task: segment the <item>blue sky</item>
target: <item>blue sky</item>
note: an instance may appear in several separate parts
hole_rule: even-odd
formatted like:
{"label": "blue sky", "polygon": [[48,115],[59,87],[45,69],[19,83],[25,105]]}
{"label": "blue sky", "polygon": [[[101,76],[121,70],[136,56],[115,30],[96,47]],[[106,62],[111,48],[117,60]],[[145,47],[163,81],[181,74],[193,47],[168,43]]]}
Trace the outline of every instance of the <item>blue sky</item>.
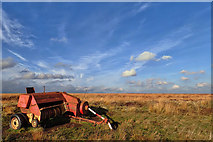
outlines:
{"label": "blue sky", "polygon": [[145,93],[210,93],[211,79],[211,35],[210,31],[211,27],[211,3],[149,3],[142,2],[114,3],[98,3],[94,2],[80,3],[75,2],[59,3],[2,3],[2,74],[3,92],[24,92],[25,86],[35,86],[37,91],[41,91],[45,84],[47,91],[88,92],[104,92],[108,93],[112,92]]}

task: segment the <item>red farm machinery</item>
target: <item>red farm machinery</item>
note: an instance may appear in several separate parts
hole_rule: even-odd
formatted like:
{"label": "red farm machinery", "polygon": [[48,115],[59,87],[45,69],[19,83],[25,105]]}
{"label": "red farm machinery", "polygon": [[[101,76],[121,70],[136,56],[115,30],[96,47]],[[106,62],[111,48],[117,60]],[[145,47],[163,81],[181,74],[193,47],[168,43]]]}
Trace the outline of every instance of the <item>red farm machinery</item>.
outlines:
{"label": "red farm machinery", "polygon": [[[75,119],[89,122],[95,124],[99,124],[104,123],[108,124],[109,128],[111,129],[115,129],[118,127],[113,125],[114,121],[110,118],[108,116],[104,117],[98,114],[90,107],[88,102],[86,101],[82,101],[78,98],[74,96],[70,95],[65,92],[47,92],[39,93],[35,93],[35,89],[33,87],[30,87],[26,88],[27,93],[25,94],[21,94],[19,97],[17,108],[19,106],[21,113],[14,114],[11,116],[10,123],[10,127],[13,129],[19,129],[27,124],[31,124],[33,128],[34,127],[38,127],[38,124],[51,118],[64,115],[64,116]],[[95,115],[101,119],[101,121],[97,121],[90,119],[85,118],[84,116],[86,116],[89,112]]]}

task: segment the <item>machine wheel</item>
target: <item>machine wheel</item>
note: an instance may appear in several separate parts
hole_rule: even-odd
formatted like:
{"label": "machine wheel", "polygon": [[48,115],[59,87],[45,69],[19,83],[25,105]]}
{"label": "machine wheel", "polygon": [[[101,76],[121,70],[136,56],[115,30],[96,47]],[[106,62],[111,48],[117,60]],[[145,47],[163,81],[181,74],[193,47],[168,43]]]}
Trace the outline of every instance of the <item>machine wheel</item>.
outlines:
{"label": "machine wheel", "polygon": [[37,128],[38,126],[38,120],[37,119],[33,119],[31,123],[33,128]]}
{"label": "machine wheel", "polygon": [[114,131],[115,130],[119,127],[118,126],[119,123],[118,122],[115,122],[111,123],[111,125]]}
{"label": "machine wheel", "polygon": [[87,101],[85,102],[81,102],[80,107],[80,112],[82,115],[86,115],[88,113],[88,109],[89,105]]}
{"label": "machine wheel", "polygon": [[23,125],[24,121],[24,117],[23,119],[22,115],[18,114],[15,114],[11,116],[10,123],[10,128],[11,128],[15,130],[20,129]]}

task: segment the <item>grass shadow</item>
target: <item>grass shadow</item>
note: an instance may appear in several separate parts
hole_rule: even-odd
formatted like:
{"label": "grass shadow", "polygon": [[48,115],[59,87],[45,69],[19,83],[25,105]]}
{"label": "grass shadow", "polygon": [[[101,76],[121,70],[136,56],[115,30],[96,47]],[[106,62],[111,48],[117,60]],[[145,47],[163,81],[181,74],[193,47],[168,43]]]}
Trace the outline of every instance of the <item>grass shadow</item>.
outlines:
{"label": "grass shadow", "polygon": [[[111,125],[114,130],[115,130],[119,127],[117,126],[121,124],[122,123],[113,120],[110,116],[107,115],[108,110],[104,108],[100,107],[98,107],[90,106],[90,108],[98,114],[100,115],[104,115],[110,122]],[[96,115],[91,112],[90,111],[87,115],[91,118],[94,117],[98,117]]]}

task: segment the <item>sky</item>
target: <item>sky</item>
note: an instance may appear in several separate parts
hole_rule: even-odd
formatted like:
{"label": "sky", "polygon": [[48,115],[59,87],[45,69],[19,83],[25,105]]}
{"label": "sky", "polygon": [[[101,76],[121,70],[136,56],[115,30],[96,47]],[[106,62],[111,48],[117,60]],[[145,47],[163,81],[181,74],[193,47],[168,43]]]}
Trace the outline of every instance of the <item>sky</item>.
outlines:
{"label": "sky", "polygon": [[46,86],[46,91],[64,91],[72,93],[76,92],[101,93],[211,93],[211,87],[211,3],[206,2],[201,3],[151,2],[124,2],[112,3],[84,2],[80,3],[76,2],[57,3],[51,2],[37,2],[29,3],[12,2],[8,3],[4,2],[2,5],[1,31],[2,49],[1,73],[2,71],[2,93],[25,93],[25,87],[34,86],[37,93],[43,90],[43,86]]}

